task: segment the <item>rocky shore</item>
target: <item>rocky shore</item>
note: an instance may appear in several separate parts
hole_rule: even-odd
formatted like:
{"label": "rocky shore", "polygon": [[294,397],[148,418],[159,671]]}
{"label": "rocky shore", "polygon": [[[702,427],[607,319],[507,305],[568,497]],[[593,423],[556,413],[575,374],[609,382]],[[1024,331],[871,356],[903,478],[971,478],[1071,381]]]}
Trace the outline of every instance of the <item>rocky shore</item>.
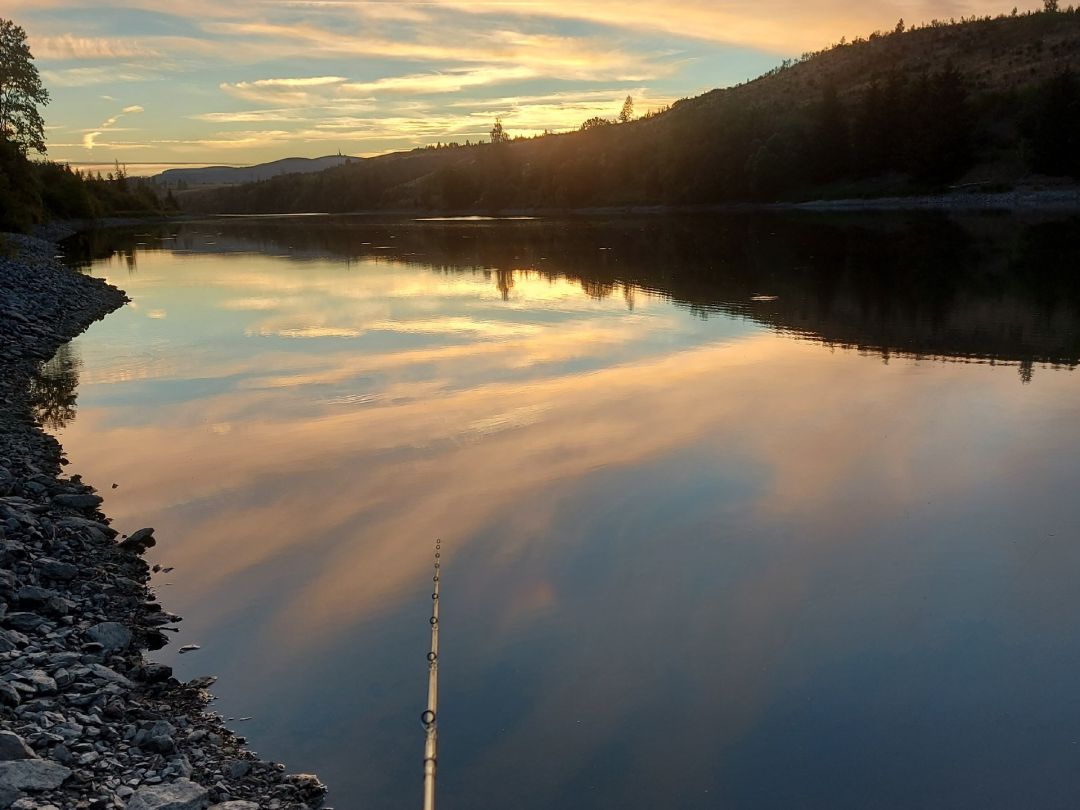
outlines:
{"label": "rocky shore", "polygon": [[68,269],[55,260],[54,242],[7,234],[0,242],[0,808],[35,809],[127,808],[131,810],[238,810],[320,808],[325,789],[314,775],[285,775],[283,766],[257,759],[217,716],[206,711],[212,677],[180,683],[167,666],[148,662],[144,651],[162,647],[176,618],[158,603],[149,585],[150,570],[140,555],[156,541],[150,528],[120,539],[100,510],[102,499],[76,476],[64,477],[62,449],[34,423],[28,392],[36,368],[62,344],[127,301],[122,291]]}

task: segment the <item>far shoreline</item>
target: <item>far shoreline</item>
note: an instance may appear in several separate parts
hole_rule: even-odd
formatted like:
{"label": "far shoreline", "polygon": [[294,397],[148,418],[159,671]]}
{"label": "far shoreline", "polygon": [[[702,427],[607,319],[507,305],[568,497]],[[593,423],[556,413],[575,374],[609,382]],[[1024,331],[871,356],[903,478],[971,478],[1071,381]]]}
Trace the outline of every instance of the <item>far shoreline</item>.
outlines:
{"label": "far shoreline", "polygon": [[238,219],[292,217],[439,217],[459,219],[474,217],[505,219],[516,217],[566,217],[570,216],[667,215],[702,213],[746,213],[780,211],[836,212],[909,211],[927,210],[965,212],[1080,211],[1080,186],[1049,188],[1019,187],[1011,190],[990,192],[954,191],[900,196],[821,198],[800,201],[734,202],[690,205],[634,204],[619,206],[590,206],[577,208],[431,209],[422,208],[368,209],[334,212],[289,212],[253,213],[188,211],[179,216],[138,221],[178,222],[212,218]]}
{"label": "far shoreline", "polygon": [[945,214],[1080,214],[1080,186],[1070,185],[1051,189],[1026,187],[994,192],[953,191],[903,196],[824,198],[803,201],[739,202],[692,205],[651,205],[599,206],[572,208],[464,209],[366,209],[338,212],[290,212],[250,213],[186,211],[172,215],[109,217],[100,219],[56,220],[36,226],[31,232],[34,236],[58,243],[81,232],[159,225],[179,224],[219,219],[233,220],[320,217],[391,218],[397,217],[466,222],[470,218],[493,221],[536,218],[611,217],[628,216],[655,217],[706,214],[798,213],[835,214],[934,212]]}

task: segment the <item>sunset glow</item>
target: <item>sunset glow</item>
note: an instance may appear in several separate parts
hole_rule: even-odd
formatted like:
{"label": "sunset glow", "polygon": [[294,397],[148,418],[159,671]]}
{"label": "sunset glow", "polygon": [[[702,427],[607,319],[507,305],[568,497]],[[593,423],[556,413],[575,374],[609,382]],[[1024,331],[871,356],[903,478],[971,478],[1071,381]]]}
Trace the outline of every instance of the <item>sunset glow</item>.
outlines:
{"label": "sunset glow", "polygon": [[1008,11],[986,0],[929,5],[921,2],[877,2],[857,5],[820,0],[811,3],[719,4],[690,0],[673,2],[465,2],[454,0],[394,3],[359,0],[239,0],[233,3],[120,0],[105,7],[85,0],[10,0],[5,11],[24,24],[54,103],[45,111],[50,158],[98,167],[120,160],[135,174],[152,174],[171,164],[249,164],[291,156],[314,157],[330,154],[372,155],[436,143],[485,139],[497,115],[512,137],[573,129],[589,117],[615,117],[625,96],[632,95],[639,115],[679,99],[753,78],[787,58],[878,29],[890,29],[901,16],[911,22]]}

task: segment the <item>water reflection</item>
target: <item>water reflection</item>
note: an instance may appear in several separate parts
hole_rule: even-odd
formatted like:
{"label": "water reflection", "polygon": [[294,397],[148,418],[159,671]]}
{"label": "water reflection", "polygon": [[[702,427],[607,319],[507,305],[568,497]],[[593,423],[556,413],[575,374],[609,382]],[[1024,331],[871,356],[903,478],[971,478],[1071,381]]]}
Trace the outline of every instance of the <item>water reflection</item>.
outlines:
{"label": "water reflection", "polygon": [[[92,482],[118,481],[105,506],[123,531],[153,523],[162,539],[153,559],[177,570],[158,584],[200,653],[175,661],[182,675],[219,673],[220,710],[257,719],[243,729],[260,750],[325,775],[337,806],[407,807],[419,790],[418,716],[425,692],[431,539],[443,537],[441,774],[444,806],[454,808],[1057,806],[1080,789],[1073,682],[1080,651],[1075,635],[1078,510],[1070,490],[1080,468],[1076,375],[1033,366],[1076,366],[1078,300],[1067,224],[738,218],[614,223],[365,223],[331,220],[190,223],[165,234],[99,237],[91,270],[125,287],[135,300],[77,342],[84,359],[79,416],[62,433],[74,469]],[[143,241],[136,276],[111,255],[112,239]]]}
{"label": "water reflection", "polygon": [[30,379],[29,401],[32,412],[36,421],[50,431],[55,431],[63,428],[75,417],[77,392],[81,362],[76,345],[70,343],[62,345],[50,360],[42,364],[35,375]]}
{"label": "water reflection", "polygon": [[1024,363],[1026,378],[1035,362],[1074,367],[1080,357],[1080,287],[1075,270],[1080,262],[1080,220],[1022,221],[994,214],[955,220],[932,214],[853,217],[755,215],[669,219],[585,220],[552,224],[542,221],[492,222],[375,222],[345,218],[217,221],[139,236],[121,233],[91,234],[74,250],[86,259],[121,251],[129,268],[135,265],[130,243],[139,237],[174,252],[221,255],[271,254],[302,262],[341,257],[351,261],[404,261],[448,274],[484,273],[507,302],[518,278],[573,279],[586,295],[600,300],[620,294],[632,310],[636,290],[658,293],[704,317],[716,312],[741,317],[830,344],[878,353],[884,358],[899,354],[922,357],[999,359]]}

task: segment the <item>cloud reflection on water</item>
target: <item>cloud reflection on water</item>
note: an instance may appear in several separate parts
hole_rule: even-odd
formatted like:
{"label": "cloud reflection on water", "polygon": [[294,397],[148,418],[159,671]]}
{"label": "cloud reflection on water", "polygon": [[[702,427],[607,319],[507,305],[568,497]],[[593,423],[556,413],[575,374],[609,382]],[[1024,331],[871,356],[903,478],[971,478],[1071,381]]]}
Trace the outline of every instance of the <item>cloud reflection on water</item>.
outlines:
{"label": "cloud reflection on water", "polygon": [[[829,761],[894,785],[868,762],[917,759],[903,723],[923,731],[944,705],[961,706],[976,662],[997,689],[1020,678],[1009,652],[1067,645],[1066,581],[1080,561],[1057,548],[1049,569],[1033,551],[1076,513],[1060,505],[1075,471],[1078,405],[1073,374],[1048,372],[1023,387],[1013,368],[873,356],[792,339],[728,314],[705,320],[637,288],[631,310],[622,296],[590,297],[583,281],[474,273],[442,275],[402,263],[142,254],[137,276],[114,275],[145,310],[168,303],[169,319],[151,322],[133,310],[114,315],[77,343],[84,356],[79,416],[62,436],[79,472],[103,488],[117,526],[130,532],[152,517],[162,539],[153,558],[177,567],[166,600],[187,619],[182,629],[223,672],[223,695],[265,717],[255,734],[311,762],[348,796],[399,795],[411,738],[397,723],[412,710],[397,655],[430,575],[430,540],[441,536],[447,552],[447,630],[456,658],[448,679],[448,806],[500,806],[515,779],[549,807],[576,796],[584,806],[700,806],[703,789],[720,790],[736,806],[790,806],[790,796],[762,776],[754,751],[817,771],[797,784],[826,791],[861,782],[850,774],[827,780]],[[597,801],[584,801],[589,781],[613,774]],[[1049,666],[1034,674],[1021,704],[1047,684]],[[289,330],[323,330],[306,340],[282,339]],[[943,731],[927,745],[938,752],[951,741]],[[317,718],[319,735],[298,735]],[[896,743],[873,737],[887,727]]]}

